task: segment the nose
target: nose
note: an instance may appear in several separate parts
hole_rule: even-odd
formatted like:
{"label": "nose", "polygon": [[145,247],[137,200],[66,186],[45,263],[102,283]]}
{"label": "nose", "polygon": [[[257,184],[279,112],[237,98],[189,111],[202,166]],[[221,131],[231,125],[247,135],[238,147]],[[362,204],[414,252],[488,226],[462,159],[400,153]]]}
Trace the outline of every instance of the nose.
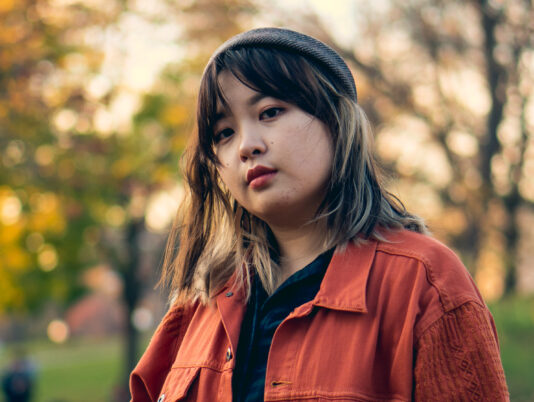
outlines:
{"label": "nose", "polygon": [[243,127],[241,134],[241,140],[239,150],[239,155],[242,162],[260,155],[266,152],[267,146],[259,129],[251,127]]}

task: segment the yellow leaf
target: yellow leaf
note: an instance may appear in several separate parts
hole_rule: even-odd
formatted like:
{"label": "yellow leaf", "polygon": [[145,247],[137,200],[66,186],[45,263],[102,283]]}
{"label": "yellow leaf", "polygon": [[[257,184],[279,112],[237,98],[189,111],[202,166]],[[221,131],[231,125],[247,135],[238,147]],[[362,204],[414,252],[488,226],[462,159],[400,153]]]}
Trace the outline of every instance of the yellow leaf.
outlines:
{"label": "yellow leaf", "polygon": [[177,134],[172,137],[171,143],[171,147],[172,151],[176,152],[180,152],[184,150],[186,147],[188,140],[187,136],[186,136],[182,134]]}
{"label": "yellow leaf", "polygon": [[182,105],[176,105],[170,105],[163,110],[161,114],[162,120],[166,123],[172,126],[177,126],[184,123],[188,120],[190,114],[190,110]]}
{"label": "yellow leaf", "polygon": [[5,265],[8,270],[19,271],[27,269],[30,265],[31,259],[27,252],[22,249],[18,247],[11,247],[4,250],[3,261]]}
{"label": "yellow leaf", "polygon": [[0,0],[0,12],[2,13],[6,13],[10,11],[14,8],[15,0]]}
{"label": "yellow leaf", "polygon": [[49,212],[40,212],[36,213],[29,217],[29,222],[28,227],[30,231],[45,233],[52,233],[61,234],[65,230],[66,224],[64,216],[59,213],[59,211],[51,211]]}
{"label": "yellow leaf", "polygon": [[129,160],[125,159],[121,159],[113,163],[111,170],[114,177],[119,179],[125,177],[132,172],[132,164]]}
{"label": "yellow leaf", "polygon": [[154,172],[152,176],[152,180],[156,183],[159,183],[164,182],[170,179],[170,174],[169,170],[165,167],[163,166],[159,166]]}
{"label": "yellow leaf", "polygon": [[0,225],[0,245],[4,246],[18,242],[23,233],[24,227],[25,229],[25,224],[24,220],[20,220],[15,223],[8,225]]}

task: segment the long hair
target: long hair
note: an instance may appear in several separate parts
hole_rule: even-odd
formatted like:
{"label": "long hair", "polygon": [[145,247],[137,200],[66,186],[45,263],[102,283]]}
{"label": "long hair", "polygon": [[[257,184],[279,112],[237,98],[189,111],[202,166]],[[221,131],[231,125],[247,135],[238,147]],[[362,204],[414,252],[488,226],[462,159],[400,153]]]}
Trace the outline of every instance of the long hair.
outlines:
{"label": "long hair", "polygon": [[425,234],[426,228],[421,218],[407,212],[400,200],[385,190],[375,161],[371,128],[365,113],[343,90],[326,70],[299,55],[277,49],[252,47],[230,50],[221,54],[206,67],[200,87],[197,110],[197,131],[185,153],[185,177],[188,198],[171,229],[164,261],[162,283],[169,284],[175,301],[181,303],[199,299],[206,304],[234,274],[235,286],[245,286],[248,295],[252,269],[258,277],[269,294],[277,287],[280,276],[278,267],[276,242],[267,224],[239,205],[222,183],[217,172],[218,161],[214,151],[213,133],[218,103],[226,103],[217,76],[223,71],[229,71],[242,83],[254,90],[295,105],[307,113],[321,120],[329,129],[334,150],[333,165],[326,196],[313,220],[326,219],[327,228],[324,238],[324,249],[368,239],[382,239],[381,230],[404,228]]}

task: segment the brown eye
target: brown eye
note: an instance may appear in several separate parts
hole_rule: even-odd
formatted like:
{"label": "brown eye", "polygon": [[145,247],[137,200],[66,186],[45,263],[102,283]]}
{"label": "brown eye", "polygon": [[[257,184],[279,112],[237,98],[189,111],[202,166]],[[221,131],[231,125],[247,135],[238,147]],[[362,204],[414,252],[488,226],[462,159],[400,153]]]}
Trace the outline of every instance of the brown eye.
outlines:
{"label": "brown eye", "polygon": [[282,113],[284,109],[279,107],[274,107],[267,109],[261,113],[260,114],[260,120],[266,120],[271,119],[276,117],[281,113]]}
{"label": "brown eye", "polygon": [[218,132],[214,135],[214,143],[216,144],[223,140],[232,136],[234,132],[234,130],[230,128],[226,128]]}

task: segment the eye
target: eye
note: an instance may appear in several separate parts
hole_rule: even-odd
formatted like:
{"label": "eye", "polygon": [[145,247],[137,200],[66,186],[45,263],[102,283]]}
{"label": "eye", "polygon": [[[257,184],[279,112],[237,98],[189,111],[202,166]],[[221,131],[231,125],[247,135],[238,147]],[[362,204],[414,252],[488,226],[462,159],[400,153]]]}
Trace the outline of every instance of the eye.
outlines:
{"label": "eye", "polygon": [[215,134],[213,140],[215,144],[219,143],[219,142],[232,136],[234,132],[234,130],[230,128],[225,128]]}
{"label": "eye", "polygon": [[259,116],[260,120],[268,120],[276,117],[285,110],[283,109],[285,108],[277,107],[271,107],[262,112]]}

